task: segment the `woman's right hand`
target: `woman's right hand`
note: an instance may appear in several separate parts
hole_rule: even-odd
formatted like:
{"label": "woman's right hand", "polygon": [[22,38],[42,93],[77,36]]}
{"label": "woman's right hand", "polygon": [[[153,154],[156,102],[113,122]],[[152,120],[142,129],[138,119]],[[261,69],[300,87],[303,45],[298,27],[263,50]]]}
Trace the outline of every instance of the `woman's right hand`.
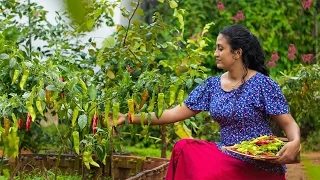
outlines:
{"label": "woman's right hand", "polygon": [[[125,123],[126,116],[124,114],[120,113],[118,113],[118,119],[116,121],[117,124],[116,125],[121,125]],[[110,126],[113,126],[111,127],[115,126],[114,124],[113,117],[112,119],[113,115],[111,111],[109,114],[109,116],[110,118],[108,119]]]}

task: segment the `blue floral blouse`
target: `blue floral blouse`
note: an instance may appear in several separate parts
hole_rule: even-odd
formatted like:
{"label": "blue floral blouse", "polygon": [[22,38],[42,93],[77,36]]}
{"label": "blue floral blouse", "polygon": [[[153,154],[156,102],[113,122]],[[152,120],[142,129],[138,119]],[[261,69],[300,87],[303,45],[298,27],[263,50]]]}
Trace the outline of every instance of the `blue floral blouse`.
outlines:
{"label": "blue floral blouse", "polygon": [[221,130],[220,136],[221,142],[216,142],[217,145],[222,152],[230,155],[244,161],[252,163],[258,167],[270,172],[277,173],[285,173],[286,169],[284,165],[276,165],[262,161],[254,160],[226,151],[221,150],[221,146],[230,146],[243,141],[258,137],[261,135],[272,135],[267,119],[267,114],[289,114],[289,109],[288,104],[277,83],[269,77],[258,72],[248,80],[247,80],[242,89],[240,88],[229,91],[224,91],[221,86],[221,76],[211,77],[207,78],[204,85],[200,85],[193,90],[184,102],[189,109],[196,110],[200,110],[209,111],[213,119],[220,124]]}

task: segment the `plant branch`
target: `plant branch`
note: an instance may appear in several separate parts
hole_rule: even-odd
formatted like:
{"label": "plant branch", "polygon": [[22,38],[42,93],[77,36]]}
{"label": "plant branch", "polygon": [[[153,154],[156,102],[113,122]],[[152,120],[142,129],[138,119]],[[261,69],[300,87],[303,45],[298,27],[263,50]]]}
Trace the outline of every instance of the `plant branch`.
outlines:
{"label": "plant branch", "polygon": [[123,43],[123,47],[125,47],[126,43],[126,41],[127,37],[131,22],[140,4],[140,0],[138,0],[137,4],[130,18],[129,19],[128,25],[126,31],[126,32]]}

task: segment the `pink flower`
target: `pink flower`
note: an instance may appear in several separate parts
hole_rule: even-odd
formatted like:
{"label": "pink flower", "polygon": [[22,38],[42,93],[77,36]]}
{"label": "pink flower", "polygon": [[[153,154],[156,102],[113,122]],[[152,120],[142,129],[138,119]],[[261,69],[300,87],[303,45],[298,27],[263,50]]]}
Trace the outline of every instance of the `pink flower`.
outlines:
{"label": "pink flower", "polygon": [[293,60],[297,57],[292,53],[289,53],[287,57],[291,60]]}
{"label": "pink flower", "polygon": [[305,11],[306,10],[308,9],[309,10],[312,4],[312,0],[308,0],[304,2],[303,1],[302,5]]}
{"label": "pink flower", "polygon": [[289,53],[294,53],[292,54],[296,53],[297,50],[296,49],[294,44],[290,44],[289,49]]}
{"label": "pink flower", "polygon": [[279,57],[277,52],[274,51],[271,57],[272,60],[276,61],[281,57]]}
{"label": "pink flower", "polygon": [[308,63],[307,62],[310,64],[311,59],[313,55],[314,54],[304,54],[303,56],[302,54],[302,59],[304,63]]}
{"label": "pink flower", "polygon": [[235,21],[237,24],[238,22],[238,18],[234,16],[230,18]]}
{"label": "pink flower", "polygon": [[196,41],[197,40],[193,35],[189,38],[192,40]]}
{"label": "pink flower", "polygon": [[274,67],[276,66],[276,62],[274,60],[270,60],[268,63],[269,66],[273,68]]}
{"label": "pink flower", "polygon": [[217,6],[217,8],[221,11],[223,11],[225,7],[224,6],[222,2],[219,2]]}
{"label": "pink flower", "polygon": [[245,17],[241,10],[238,10],[237,18],[242,21],[242,19],[243,21]]}

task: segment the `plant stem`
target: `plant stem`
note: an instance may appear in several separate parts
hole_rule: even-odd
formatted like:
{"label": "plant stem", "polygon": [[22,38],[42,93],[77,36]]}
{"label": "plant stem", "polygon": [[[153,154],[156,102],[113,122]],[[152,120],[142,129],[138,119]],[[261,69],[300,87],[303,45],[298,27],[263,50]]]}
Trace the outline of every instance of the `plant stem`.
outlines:
{"label": "plant stem", "polygon": [[126,32],[123,43],[123,47],[125,47],[126,43],[126,41],[127,37],[131,22],[134,16],[134,15],[140,4],[140,0],[138,0],[137,4],[130,18],[129,19],[128,25],[126,31]]}

